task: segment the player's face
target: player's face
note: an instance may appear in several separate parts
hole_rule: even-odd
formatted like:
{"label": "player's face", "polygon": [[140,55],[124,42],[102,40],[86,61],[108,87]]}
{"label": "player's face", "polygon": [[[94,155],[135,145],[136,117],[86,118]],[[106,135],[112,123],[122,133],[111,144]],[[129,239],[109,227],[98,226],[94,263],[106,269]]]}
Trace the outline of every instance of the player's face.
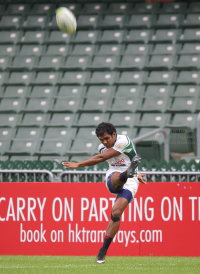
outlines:
{"label": "player's face", "polygon": [[98,137],[102,144],[108,148],[114,147],[113,146],[116,140],[116,134],[115,132],[111,135],[107,133],[102,134],[104,135],[98,136]]}

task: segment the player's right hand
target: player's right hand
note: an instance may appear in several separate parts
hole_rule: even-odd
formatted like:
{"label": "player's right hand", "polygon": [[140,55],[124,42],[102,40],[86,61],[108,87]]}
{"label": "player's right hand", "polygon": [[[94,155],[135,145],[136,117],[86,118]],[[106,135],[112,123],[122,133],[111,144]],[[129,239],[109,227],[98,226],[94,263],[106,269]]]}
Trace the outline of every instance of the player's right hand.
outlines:
{"label": "player's right hand", "polygon": [[75,169],[79,167],[79,164],[74,162],[62,162],[62,166],[63,164],[66,168],[70,168]]}

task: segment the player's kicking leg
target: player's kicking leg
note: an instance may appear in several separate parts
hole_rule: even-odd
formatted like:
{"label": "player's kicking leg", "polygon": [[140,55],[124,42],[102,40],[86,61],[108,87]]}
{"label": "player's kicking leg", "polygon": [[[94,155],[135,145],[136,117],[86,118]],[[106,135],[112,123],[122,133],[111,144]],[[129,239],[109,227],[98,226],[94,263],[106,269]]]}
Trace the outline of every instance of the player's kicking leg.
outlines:
{"label": "player's kicking leg", "polygon": [[119,193],[112,209],[111,218],[106,230],[106,234],[102,248],[100,249],[98,254],[96,258],[96,263],[100,264],[105,262],[105,259],[107,251],[111,243],[119,228],[120,224],[120,218],[125,209],[131,200],[132,198],[132,192],[127,189],[122,189],[122,187],[126,182],[128,178],[132,178],[135,174],[135,170],[139,164],[141,159],[139,155],[137,155],[132,159],[131,164],[128,169],[124,172],[123,173],[115,172],[111,174],[108,178],[108,187],[111,193]]}

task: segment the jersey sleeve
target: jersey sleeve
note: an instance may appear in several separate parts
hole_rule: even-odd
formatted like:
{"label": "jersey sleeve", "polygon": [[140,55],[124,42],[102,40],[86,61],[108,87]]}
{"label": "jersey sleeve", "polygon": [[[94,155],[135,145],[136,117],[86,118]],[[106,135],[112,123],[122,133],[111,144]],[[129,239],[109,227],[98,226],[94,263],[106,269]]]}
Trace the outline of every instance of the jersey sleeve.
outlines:
{"label": "jersey sleeve", "polygon": [[132,142],[128,136],[122,135],[121,134],[120,138],[118,138],[113,147],[113,149],[114,149],[120,152],[121,153],[123,153],[127,155],[130,159],[130,160],[136,155],[136,151],[134,146]]}

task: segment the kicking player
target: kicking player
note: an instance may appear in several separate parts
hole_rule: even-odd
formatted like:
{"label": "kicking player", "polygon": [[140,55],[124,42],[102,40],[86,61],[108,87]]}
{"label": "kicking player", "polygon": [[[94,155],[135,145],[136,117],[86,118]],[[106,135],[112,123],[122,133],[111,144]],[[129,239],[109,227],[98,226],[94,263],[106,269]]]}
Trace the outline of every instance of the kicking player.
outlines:
{"label": "kicking player", "polygon": [[115,128],[112,124],[103,122],[97,126],[96,131],[97,136],[101,142],[99,146],[99,154],[96,155],[88,159],[78,163],[70,162],[63,162],[62,164],[68,168],[76,168],[95,165],[106,160],[109,164],[109,168],[106,174],[106,185],[109,191],[113,194],[117,195],[111,214],[111,218],[106,230],[106,234],[103,245],[99,251],[96,259],[96,263],[104,263],[106,254],[109,247],[120,226],[120,218],[125,209],[128,205],[133,199],[138,189],[139,182],[146,184],[146,175],[138,174],[138,166],[140,162],[141,158],[136,152],[133,144],[131,140],[127,136],[123,135],[118,135]]}

